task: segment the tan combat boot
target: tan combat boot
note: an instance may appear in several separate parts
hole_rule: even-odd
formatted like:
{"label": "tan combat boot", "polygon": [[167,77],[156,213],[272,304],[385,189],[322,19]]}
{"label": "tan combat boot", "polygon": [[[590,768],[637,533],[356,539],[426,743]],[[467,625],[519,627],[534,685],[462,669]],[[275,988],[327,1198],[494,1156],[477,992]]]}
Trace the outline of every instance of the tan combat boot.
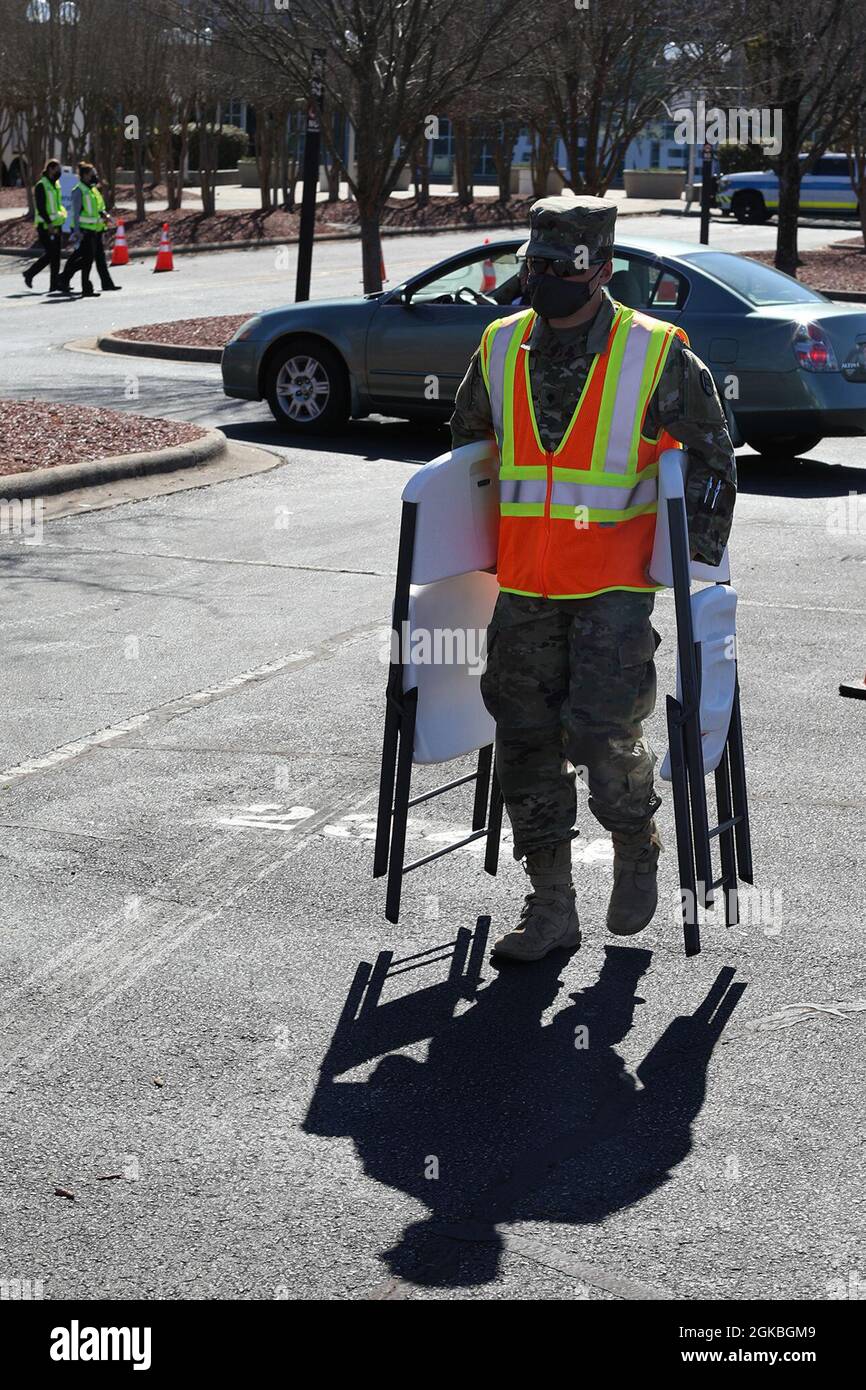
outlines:
{"label": "tan combat boot", "polygon": [[526,897],[518,926],[498,940],[493,947],[494,953],[515,960],[535,962],[557,948],[576,949],[580,944],[580,934],[571,869],[571,840],[527,855],[524,867],[534,890]]}
{"label": "tan combat boot", "polygon": [[659,854],[663,846],[654,819],[643,832],[629,835],[613,832],[614,858],[614,882],[607,914],[607,927],[614,935],[633,935],[644,929],[650,922],[656,910],[658,900],[657,869]]}

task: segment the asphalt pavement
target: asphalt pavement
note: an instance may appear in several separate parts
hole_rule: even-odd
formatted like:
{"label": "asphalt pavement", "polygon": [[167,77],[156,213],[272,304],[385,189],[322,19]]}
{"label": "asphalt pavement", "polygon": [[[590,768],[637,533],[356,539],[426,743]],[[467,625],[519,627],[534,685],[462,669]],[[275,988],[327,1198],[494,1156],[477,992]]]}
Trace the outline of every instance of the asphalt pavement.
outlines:
{"label": "asphalt pavement", "polygon": [[[416,466],[447,448],[447,433],[372,418],[306,447],[278,435],[266,407],[223,399],[216,367],[118,358],[65,347],[110,328],[195,314],[251,311],[292,297],[294,248],[284,271],[269,250],[178,258],[175,275],[155,277],[139,262],[122,271],[123,294],[60,304],[25,294],[15,264],[0,264],[2,394],[110,406],[198,421],[280,455],[274,470],[138,500],[45,521],[42,537],[0,536],[4,602],[0,744],[2,943],[0,1272],[43,1282],[45,1297],[622,1300],[846,1297],[862,1286],[863,810],[864,703],[839,699],[836,686],[866,669],[866,441],[825,441],[804,462],[773,469],[745,449],[730,558],[740,599],[739,650],[756,875],[739,927],[706,924],[702,955],[686,961],[680,941],[671,797],[663,785],[661,905],[653,925],[631,943],[606,937],[603,917],[611,880],[611,841],[582,807],[575,860],[584,945],[571,959],[553,957],[527,971],[492,971],[484,943],[514,920],[525,886],[505,835],[499,876],[490,879],[474,846],[438,861],[407,879],[400,926],[389,925],[371,862],[400,492]],[[412,811],[409,850],[425,853],[468,830],[470,803],[459,791]],[[313,297],[359,291],[357,243],[317,247]],[[386,241],[391,281],[473,240],[453,234]],[[669,596],[658,599],[659,691],[673,691],[675,621]],[[771,245],[775,229],[725,227],[725,247]],[[659,712],[649,730],[660,753],[666,740]],[[678,235],[697,235],[694,219],[676,219]]]}

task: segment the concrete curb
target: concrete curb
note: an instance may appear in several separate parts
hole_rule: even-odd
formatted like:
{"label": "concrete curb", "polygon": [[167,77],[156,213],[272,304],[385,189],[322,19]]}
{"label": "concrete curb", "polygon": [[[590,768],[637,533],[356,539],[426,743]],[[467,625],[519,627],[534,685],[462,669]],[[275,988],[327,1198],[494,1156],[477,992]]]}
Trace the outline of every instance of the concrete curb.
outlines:
{"label": "concrete curb", "polygon": [[[415,227],[381,227],[380,237],[429,235],[467,231],[482,233],[519,229],[524,230],[526,226],[525,220],[512,220],[493,224],[463,223]],[[179,244],[172,247],[173,254],[179,255],[213,251],[245,250],[298,244],[297,235],[281,238],[264,238],[256,240]],[[342,240],[361,240],[357,225],[344,231],[323,231],[316,234],[315,241]],[[25,258],[31,258],[40,252],[38,245],[30,248],[0,247],[0,255]],[[664,208],[650,212],[625,209],[617,211],[618,218],[636,216],[672,215],[680,209]],[[156,256],[157,247],[139,248],[129,250],[131,260]]]}
{"label": "concrete curb", "polygon": [[112,333],[98,336],[96,340],[97,348],[101,351],[180,361],[220,363],[222,354],[222,348],[160,342],[134,340],[123,337],[119,334]]}
{"label": "concrete curb", "polygon": [[124,454],[73,464],[34,470],[30,472],[0,476],[0,495],[5,500],[50,495],[128,478],[179,470],[213,460],[227,451],[226,437],[218,430],[208,430],[201,438],[189,443],[155,451]]}

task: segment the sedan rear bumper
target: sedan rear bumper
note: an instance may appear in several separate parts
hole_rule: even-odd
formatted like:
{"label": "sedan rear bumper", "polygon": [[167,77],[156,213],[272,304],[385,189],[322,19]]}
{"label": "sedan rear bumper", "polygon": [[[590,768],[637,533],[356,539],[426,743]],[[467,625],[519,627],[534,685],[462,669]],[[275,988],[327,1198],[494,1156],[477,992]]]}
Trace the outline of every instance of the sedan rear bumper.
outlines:
{"label": "sedan rear bumper", "polygon": [[815,373],[796,370],[783,373],[744,373],[740,379],[741,395],[730,402],[738,427],[747,438],[749,434],[770,435],[800,433],[819,434],[825,437],[861,436],[866,434],[866,382],[847,381],[841,372]]}

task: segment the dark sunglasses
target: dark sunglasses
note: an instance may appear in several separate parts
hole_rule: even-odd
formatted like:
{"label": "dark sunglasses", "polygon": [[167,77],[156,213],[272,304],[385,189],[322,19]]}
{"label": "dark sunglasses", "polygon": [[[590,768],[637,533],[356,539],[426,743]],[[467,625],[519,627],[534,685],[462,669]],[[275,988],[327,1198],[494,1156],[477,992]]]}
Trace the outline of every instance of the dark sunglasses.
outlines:
{"label": "dark sunglasses", "polygon": [[550,270],[556,277],[565,278],[581,274],[587,269],[597,269],[606,262],[598,262],[590,263],[589,267],[578,267],[573,261],[563,258],[554,259],[537,256],[529,256],[525,258],[525,263],[530,274],[537,275],[545,274]]}

